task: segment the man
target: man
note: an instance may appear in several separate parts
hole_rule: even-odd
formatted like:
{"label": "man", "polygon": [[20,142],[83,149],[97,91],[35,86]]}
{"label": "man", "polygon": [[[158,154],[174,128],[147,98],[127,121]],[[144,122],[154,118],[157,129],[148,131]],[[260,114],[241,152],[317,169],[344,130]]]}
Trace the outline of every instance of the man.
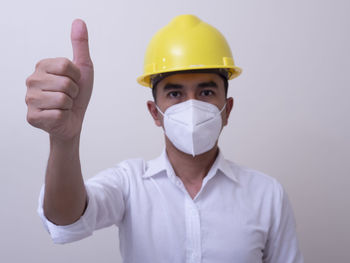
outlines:
{"label": "man", "polygon": [[79,162],[79,140],[83,119],[93,88],[93,65],[89,55],[87,28],[82,20],[73,21],[71,37],[73,49],[73,61],[64,58],[46,59],[39,62],[34,72],[27,80],[28,89],[26,98],[29,123],[48,132],[50,136],[50,152],[44,186],[40,196],[39,213],[54,242],[63,243],[75,241],[91,235],[94,230],[116,224],[119,228],[121,251],[124,262],[303,262],[298,246],[292,209],[282,186],[273,178],[256,171],[242,167],[225,159],[216,145],[222,128],[226,125],[233,106],[233,98],[227,98],[228,80],[238,76],[241,71],[234,64],[231,52],[224,37],[214,28],[192,15],[183,15],[175,18],[153,37],[146,52],[144,74],[138,78],[138,83],[152,88],[154,100],[146,103],[156,125],[165,129],[165,150],[159,158],[149,161],[138,159],[125,161],[114,167],[106,170],[84,183]]}

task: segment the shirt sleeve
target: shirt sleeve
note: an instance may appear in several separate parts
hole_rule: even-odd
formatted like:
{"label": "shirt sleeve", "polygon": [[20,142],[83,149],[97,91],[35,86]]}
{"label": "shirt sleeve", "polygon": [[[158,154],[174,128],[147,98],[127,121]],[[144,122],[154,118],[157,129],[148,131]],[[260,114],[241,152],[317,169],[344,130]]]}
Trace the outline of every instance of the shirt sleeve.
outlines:
{"label": "shirt sleeve", "polygon": [[49,233],[54,243],[60,244],[72,242],[85,238],[92,235],[93,231],[102,228],[110,226],[114,224],[118,226],[123,218],[125,207],[125,196],[128,185],[126,179],[122,173],[118,173],[118,169],[111,168],[103,171],[94,177],[86,181],[85,185],[88,201],[86,209],[83,215],[75,222],[69,225],[57,225],[48,220],[45,215],[43,209],[43,204],[45,185],[41,188],[39,198],[38,213],[46,229]]}
{"label": "shirt sleeve", "polygon": [[296,230],[296,223],[291,205],[287,194],[284,190],[281,184],[276,181],[276,199],[274,204],[273,221],[270,229],[268,238],[264,253],[263,263],[303,263],[304,261],[303,257],[299,248]]}

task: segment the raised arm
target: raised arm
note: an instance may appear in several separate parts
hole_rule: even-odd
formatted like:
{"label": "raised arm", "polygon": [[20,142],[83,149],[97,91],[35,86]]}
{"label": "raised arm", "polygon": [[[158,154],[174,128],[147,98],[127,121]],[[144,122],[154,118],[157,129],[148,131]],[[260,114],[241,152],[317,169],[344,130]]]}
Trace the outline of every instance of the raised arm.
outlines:
{"label": "raised arm", "polygon": [[39,61],[36,66],[34,73],[27,78],[26,83],[27,87],[26,102],[28,106],[27,120],[32,125],[49,133],[50,141],[50,152],[45,179],[44,213],[49,220],[58,225],[68,225],[77,220],[83,213],[87,203],[87,198],[79,158],[79,143],[81,130],[84,117],[91,96],[93,85],[93,65],[89,53],[87,28],[83,20],[75,20],[72,25],[71,38],[73,50],[73,62],[65,58],[52,58]]}

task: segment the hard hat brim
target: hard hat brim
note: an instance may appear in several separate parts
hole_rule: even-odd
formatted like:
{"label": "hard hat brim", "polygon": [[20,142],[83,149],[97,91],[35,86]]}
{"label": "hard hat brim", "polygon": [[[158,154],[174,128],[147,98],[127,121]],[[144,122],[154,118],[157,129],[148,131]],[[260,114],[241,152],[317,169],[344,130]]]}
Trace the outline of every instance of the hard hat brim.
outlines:
{"label": "hard hat brim", "polygon": [[152,74],[144,74],[137,78],[137,81],[140,85],[151,88],[151,77],[157,74],[175,72],[173,73],[189,70],[194,71],[192,70],[212,69],[226,69],[228,72],[228,81],[237,77],[242,73],[242,69],[240,67],[234,66],[228,67],[226,68],[221,65],[222,66],[213,66],[207,67],[209,66],[197,67],[179,68],[179,70],[175,70],[173,69],[169,70],[165,70],[157,72],[155,72]]}

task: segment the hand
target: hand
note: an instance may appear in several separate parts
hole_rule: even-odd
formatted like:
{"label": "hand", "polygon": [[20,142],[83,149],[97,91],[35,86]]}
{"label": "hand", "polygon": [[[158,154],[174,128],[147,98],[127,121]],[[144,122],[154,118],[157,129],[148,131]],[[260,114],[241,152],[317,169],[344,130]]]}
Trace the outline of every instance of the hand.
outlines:
{"label": "hand", "polygon": [[93,66],[89,52],[87,27],[83,21],[78,19],[73,22],[71,32],[71,39],[73,50],[73,61],[63,58],[44,59],[37,63],[34,73],[27,78],[26,82],[27,88],[27,92],[25,101],[28,106],[27,120],[33,126],[44,130],[49,133],[51,138],[57,138],[61,140],[68,140],[80,135],[83,119],[92,93],[94,73]]}

